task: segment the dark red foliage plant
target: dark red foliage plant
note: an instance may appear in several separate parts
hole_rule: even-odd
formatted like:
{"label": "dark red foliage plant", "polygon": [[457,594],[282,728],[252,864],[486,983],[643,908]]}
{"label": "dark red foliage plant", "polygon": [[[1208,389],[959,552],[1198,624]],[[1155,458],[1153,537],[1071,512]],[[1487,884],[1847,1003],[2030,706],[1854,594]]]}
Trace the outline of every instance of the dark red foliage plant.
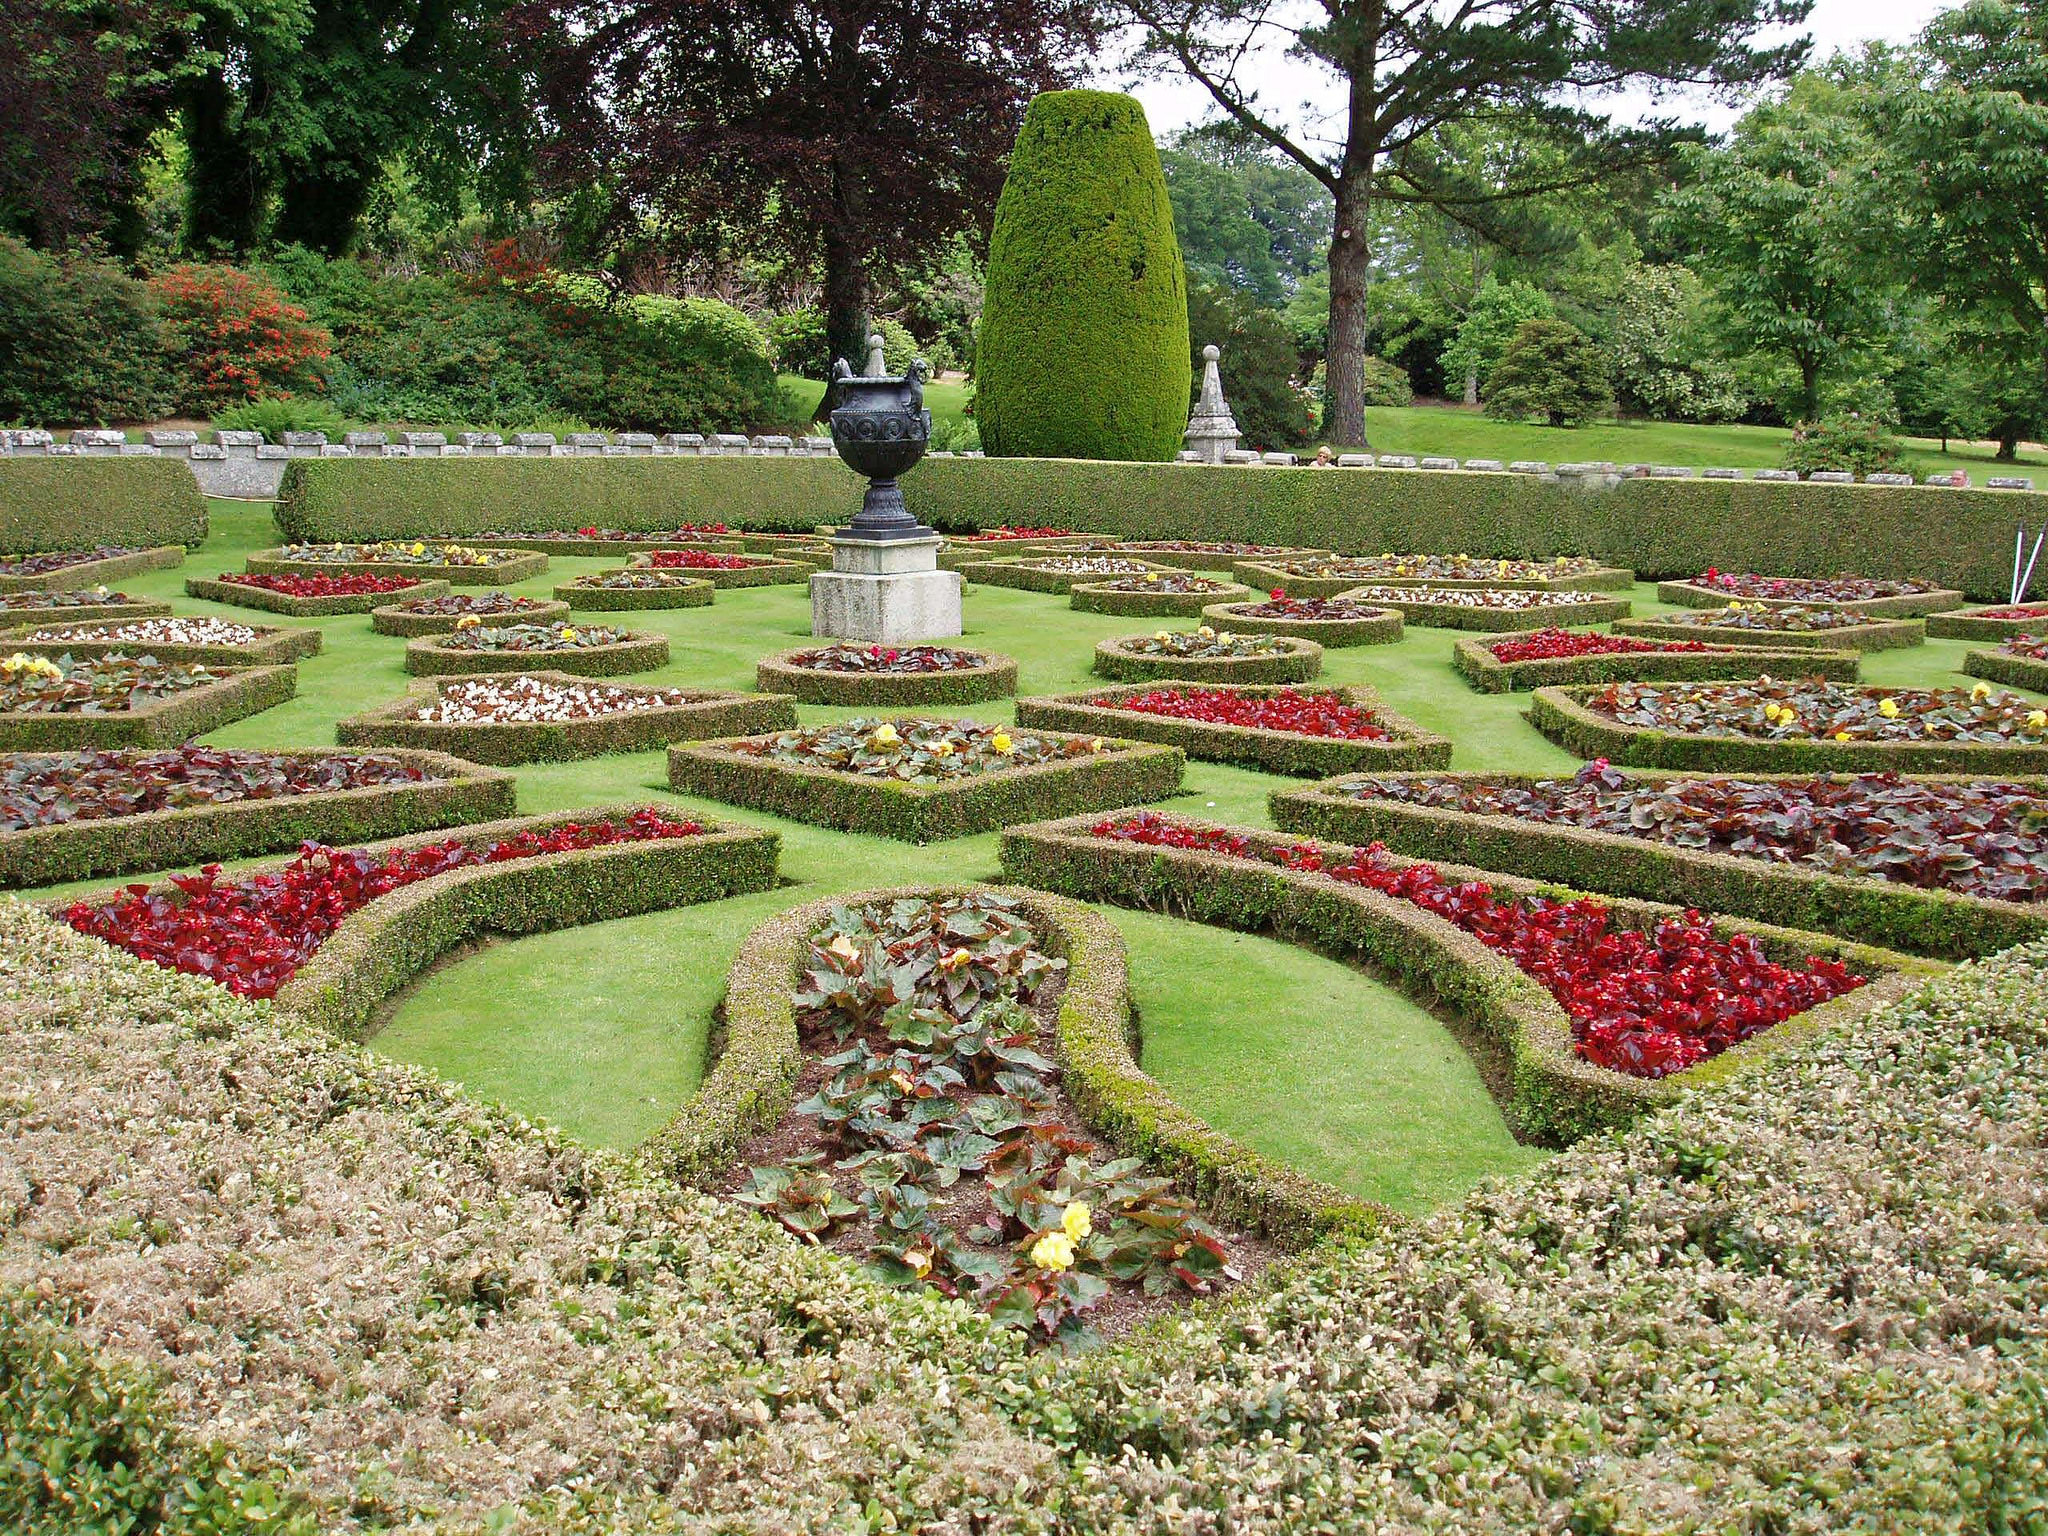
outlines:
{"label": "dark red foliage plant", "polygon": [[1713,648],[1697,641],[1651,642],[1622,636],[1572,632],[1556,628],[1547,628],[1527,634],[1498,641],[1488,647],[1495,658],[1505,664],[1598,655],[1656,653],[1696,653],[1708,651]]}
{"label": "dark red foliage plant", "polygon": [[1348,704],[1339,691],[1282,689],[1266,694],[1249,694],[1225,688],[1159,688],[1105,702],[1110,708],[1171,718],[1352,740],[1385,740],[1390,734],[1376,722],[1370,711]]}
{"label": "dark red foliage plant", "polygon": [[745,569],[761,563],[758,559],[741,555],[719,554],[696,550],[663,550],[652,552],[647,558],[648,566],[657,569],[719,569],[726,570]]}
{"label": "dark red foliage plant", "polygon": [[218,579],[224,583],[261,589],[292,597],[313,598],[383,594],[401,591],[421,584],[417,578],[363,574],[316,574],[306,575],[222,572]]}

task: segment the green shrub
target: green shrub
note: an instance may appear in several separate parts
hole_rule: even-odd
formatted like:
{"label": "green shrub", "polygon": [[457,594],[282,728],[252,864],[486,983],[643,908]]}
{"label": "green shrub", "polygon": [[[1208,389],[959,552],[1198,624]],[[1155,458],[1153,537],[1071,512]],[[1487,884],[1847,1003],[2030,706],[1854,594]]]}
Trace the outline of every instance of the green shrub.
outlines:
{"label": "green shrub", "polygon": [[1525,281],[1515,280],[1503,284],[1488,274],[1441,357],[1446,391],[1460,390],[1468,376],[1475,377],[1483,390],[1488,384],[1494,370],[1528,320],[1553,318],[1553,306],[1548,296]]}
{"label": "green shrub", "polygon": [[[177,389],[164,357],[159,306],[147,288],[111,263],[82,256],[51,256],[0,235],[0,420],[43,426],[154,419],[170,413]],[[16,549],[10,520],[6,547]]]}
{"label": "green shrub", "polygon": [[774,365],[779,371],[812,379],[830,378],[832,361],[828,354],[825,316],[816,307],[772,313],[763,322],[763,329],[768,339]]}
{"label": "green shrub", "polygon": [[1847,412],[1798,425],[1784,453],[1783,467],[1809,474],[1815,471],[1849,471],[1863,476],[1873,472],[1897,472],[1904,464],[1903,446],[1879,416]]}
{"label": "green shrub", "polygon": [[214,426],[222,429],[260,432],[270,444],[282,443],[286,432],[323,432],[336,441],[347,425],[346,419],[322,400],[267,397],[229,407],[213,415]]}
{"label": "green shrub", "polygon": [[1563,320],[1539,318],[1524,322],[1488,377],[1485,386],[1485,413],[1498,419],[1517,420],[1534,415],[1544,417],[1551,426],[1578,427],[1612,411],[1614,401],[1607,362],[1600,345]]}
{"label": "green shrub", "polygon": [[1366,405],[1381,407],[1406,407],[1413,404],[1414,394],[1409,375],[1405,370],[1383,357],[1368,355],[1363,360],[1363,381]]}
{"label": "green shrub", "polygon": [[1142,108],[1130,97],[1091,90],[1040,94],[1027,113],[995,215],[977,354],[977,415],[989,453],[1162,462],[1177,454],[1186,422],[1189,392],[1186,288],[1164,178]]}
{"label": "green shrub", "polygon": [[958,453],[982,450],[982,441],[978,424],[971,417],[957,421],[935,422],[930,434],[929,447],[932,451],[945,451]]}

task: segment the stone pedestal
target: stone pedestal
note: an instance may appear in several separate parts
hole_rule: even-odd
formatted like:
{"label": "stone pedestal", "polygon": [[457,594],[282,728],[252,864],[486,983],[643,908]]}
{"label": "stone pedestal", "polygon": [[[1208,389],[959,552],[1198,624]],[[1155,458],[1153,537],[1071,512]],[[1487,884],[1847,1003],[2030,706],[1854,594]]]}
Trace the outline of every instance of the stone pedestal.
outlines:
{"label": "stone pedestal", "polygon": [[893,645],[958,637],[962,632],[962,577],[956,572],[936,569],[937,555],[943,541],[936,535],[922,538],[875,540],[833,537],[834,569],[811,576],[812,632],[817,637]]}

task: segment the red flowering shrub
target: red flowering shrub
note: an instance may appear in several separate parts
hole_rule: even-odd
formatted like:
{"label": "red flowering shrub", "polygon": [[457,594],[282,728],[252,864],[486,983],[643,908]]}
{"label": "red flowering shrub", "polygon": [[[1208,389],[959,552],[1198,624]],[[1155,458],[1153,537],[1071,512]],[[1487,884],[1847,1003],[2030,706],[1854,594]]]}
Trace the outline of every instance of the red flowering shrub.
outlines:
{"label": "red flowering shrub", "polygon": [[1548,628],[1498,641],[1487,648],[1499,661],[1510,664],[1529,661],[1612,654],[1703,652],[1713,649],[1700,642],[1648,642],[1624,636],[1576,633],[1556,628]]}
{"label": "red flowering shrub", "polygon": [[452,839],[407,852],[336,850],[311,843],[282,871],[225,881],[217,864],[192,875],[171,877],[178,895],[153,894],[148,884],[133,884],[108,905],[74,902],[63,914],[69,926],[166,968],[207,977],[246,997],[272,997],[350,914],[395,889],[456,869],[620,843],[701,835],[700,823],[671,820],[643,809],[621,822],[568,823],[546,831],[524,831],[511,838],[478,847]]}
{"label": "red flowering shrub", "polygon": [[745,569],[757,563],[754,559],[743,556],[711,553],[695,550],[663,550],[653,552],[646,557],[649,566],[658,569]]}
{"label": "red flowering shrub", "polygon": [[1389,733],[1374,722],[1371,712],[1349,705],[1337,691],[1303,691],[1287,688],[1261,695],[1241,693],[1226,688],[1170,687],[1103,702],[1108,707],[1164,717],[1353,740],[1384,740]]}
{"label": "red flowering shrub", "polygon": [[1599,900],[1499,899],[1484,882],[1450,883],[1429,863],[1396,861],[1378,842],[1362,850],[1303,843],[1277,849],[1256,848],[1250,838],[1221,829],[1189,826],[1151,812],[1097,823],[1092,835],[1154,846],[1188,848],[1310,871],[1401,899],[1447,920],[1510,960],[1549,991],[1571,1019],[1575,1053],[1596,1065],[1638,1077],[1657,1078],[1681,1071],[1814,1006],[1866,984],[1839,962],[1808,957],[1804,971],[1770,961],[1754,936],[1721,938],[1695,910],[1661,921],[1652,933],[1610,927],[1610,910]]}
{"label": "red flowering shrub", "polygon": [[162,308],[165,345],[173,366],[182,374],[182,407],[206,412],[262,396],[283,397],[320,386],[317,366],[331,355],[332,337],[325,329],[308,323],[307,311],[287,302],[280,290],[260,277],[229,267],[181,263],[151,278],[150,287]]}
{"label": "red flowering shrub", "polygon": [[288,596],[312,598],[392,593],[421,584],[417,578],[354,574],[332,575],[327,574],[301,575],[222,572],[219,578],[222,582],[263,589]]}

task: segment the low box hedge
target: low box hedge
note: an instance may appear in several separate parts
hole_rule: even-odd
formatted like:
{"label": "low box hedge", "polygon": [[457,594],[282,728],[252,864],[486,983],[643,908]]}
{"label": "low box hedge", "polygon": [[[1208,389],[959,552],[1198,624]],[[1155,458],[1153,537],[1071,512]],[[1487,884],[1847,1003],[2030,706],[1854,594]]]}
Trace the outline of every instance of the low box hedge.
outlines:
{"label": "low box hedge", "polygon": [[[1063,558],[1065,553],[1054,551],[1045,555],[962,563],[957,569],[967,582],[1058,595],[1069,595],[1076,585],[1099,583],[1121,575],[1140,574],[1144,572],[1066,572],[1042,569],[1032,564],[1034,560]],[[1146,569],[1168,574],[1172,568],[1146,561],[1133,561]],[[1070,552],[1079,557],[1094,556],[1098,551],[1083,550]],[[1120,560],[1128,557],[1110,556]]]}
{"label": "low box hedge", "polygon": [[1924,643],[1926,633],[1924,619],[1874,620],[1846,628],[1822,631],[1774,632],[1729,629],[1723,630],[1653,618],[1620,620],[1612,626],[1613,632],[1647,639],[1692,640],[1719,645],[1769,649],[1853,650],[1867,652],[1907,647]]}
{"label": "low box hedge", "polygon": [[1275,634],[1310,640],[1327,649],[1398,643],[1404,632],[1403,614],[1393,607],[1376,607],[1368,618],[1321,620],[1261,617],[1243,610],[1263,605],[1264,599],[1246,603],[1209,605],[1202,610],[1202,618],[1214,627],[1238,632]]}
{"label": "low box hedge", "polygon": [[[1131,737],[1177,746],[1193,759],[1230,763],[1276,774],[1325,777],[1336,773],[1445,767],[1449,764],[1453,743],[1388,708],[1375,691],[1363,686],[1323,690],[1340,693],[1345,703],[1368,712],[1390,733],[1388,740],[1354,740],[1314,736],[1280,730],[1173,718],[1117,708],[1115,702],[1151,691],[1158,685],[1139,682],[1065,696],[1020,698],[1016,704],[1019,724],[1037,729]],[[1275,685],[1220,684],[1239,694],[1264,696],[1285,690]]]}
{"label": "low box hedge", "polygon": [[1292,575],[1271,559],[1238,561],[1232,568],[1237,579],[1265,592],[1281,588],[1294,597],[1332,597],[1362,585],[1409,586],[1424,590],[1463,590],[1478,589],[1556,591],[1627,591],[1634,586],[1635,572],[1627,568],[1606,567],[1555,577],[1492,580],[1361,575]]}
{"label": "low box hedge", "polygon": [[[1845,1025],[1898,998],[1941,968],[1931,962],[1822,935],[1714,919],[1718,933],[1751,933],[1772,958],[1796,965],[1812,954],[1841,960],[1872,981],[1677,1074],[1647,1080],[1600,1068],[1575,1056],[1567,1014],[1540,984],[1460,928],[1403,900],[1316,874],[1213,853],[1156,847],[1090,836],[1089,829],[1105,817],[1090,815],[1008,830],[1000,843],[1006,878],[1080,899],[1161,912],[1244,931],[1268,932],[1350,963],[1364,961],[1413,995],[1436,1003],[1503,1042],[1514,1064],[1507,1112],[1525,1133],[1567,1141],[1628,1123],[1700,1084],[1723,1080],[1823,1028]],[[1582,893],[1555,885],[1451,865],[1438,865],[1449,879],[1483,881],[1501,896],[1570,899]],[[1681,909],[1629,899],[1604,899],[1620,925],[1646,930]],[[1292,846],[1291,836],[1233,827],[1264,849]]]}
{"label": "low box hedge", "polygon": [[88,714],[0,712],[0,750],[32,751],[130,747],[161,747],[183,742],[288,701],[296,691],[296,666],[286,665],[212,669],[218,680],[126,710]]}
{"label": "low box hedge", "polygon": [[[669,663],[670,639],[659,632],[627,630],[622,641],[562,651],[532,652],[495,652],[458,649],[446,644],[443,635],[429,634],[408,641],[405,652],[405,669],[415,676],[440,676],[488,673],[526,672],[539,667],[586,677],[610,677],[654,670]],[[515,622],[528,622],[523,616],[513,615]]]}
{"label": "low box hedge", "polygon": [[691,535],[668,539],[657,537],[608,539],[567,536],[509,535],[489,532],[472,540],[469,536],[435,535],[434,542],[480,542],[486,547],[531,551],[571,558],[605,558],[663,550],[688,549],[712,553],[744,553],[744,540],[738,533]]}
{"label": "low box hedge", "polygon": [[[1960,591],[1941,589],[1936,591],[1857,600],[1742,598],[1745,603],[1758,603],[1771,608],[1801,607],[1831,609],[1895,618],[1923,616],[1962,607],[1968,601]],[[1687,581],[1665,581],[1658,585],[1658,600],[1677,606],[1697,608],[1725,608],[1734,595]]]}
{"label": "low box hedge", "polygon": [[1179,749],[1125,738],[1105,737],[1105,750],[1090,756],[984,773],[954,783],[920,786],[810,766],[779,763],[735,752],[725,740],[669,748],[669,785],[677,791],[845,831],[918,843],[947,840],[1081,808],[1109,806],[1165,798],[1179,790],[1186,758]]}
{"label": "low box hedge", "polygon": [[981,659],[978,666],[939,672],[899,674],[837,672],[796,666],[793,659],[831,642],[816,641],[762,658],[757,665],[757,689],[791,695],[803,703],[854,708],[912,708],[970,704],[1009,697],[1016,692],[1019,669],[1015,659],[999,653],[973,652]]}
{"label": "low box hedge", "polygon": [[8,594],[0,594],[0,625],[12,627],[31,622],[46,623],[82,622],[168,616],[172,611],[169,603],[152,599],[132,598],[128,600],[57,606],[26,606],[10,601]]}
{"label": "low box hedge", "polygon": [[1616,764],[1697,772],[1821,773],[2048,774],[2048,746],[1936,742],[1838,742],[1831,740],[1776,741],[1664,731],[1618,724],[1586,709],[1580,701],[1593,688],[1542,688],[1535,691],[1527,718],[1543,735],[1583,759],[1605,758]]}
{"label": "low box hedge", "polygon": [[2048,692],[2048,661],[2019,656],[2002,650],[1974,649],[1966,654],[1962,671],[1968,675],[1998,683],[2039,693]]}
{"label": "low box hedge", "polygon": [[685,573],[673,573],[684,578],[656,587],[605,587],[593,584],[600,578],[617,572],[607,570],[596,577],[585,577],[555,586],[553,596],[571,610],[600,612],[691,608],[711,605],[715,599],[716,583]]}
{"label": "low box hedge", "polygon": [[[31,590],[52,591],[78,590],[113,583],[124,577],[183,565],[187,552],[181,544],[135,549],[128,553],[84,561],[33,575],[7,575],[0,571],[0,593]],[[9,530],[3,537],[11,546],[13,531]],[[74,531],[72,548],[77,548],[78,533]],[[7,553],[28,553],[9,549]],[[67,547],[59,544],[56,551]]]}
{"label": "low box hedge", "polygon": [[745,532],[740,535],[743,553],[768,555],[829,568],[832,562],[832,551],[829,543],[810,534],[764,532]]}
{"label": "low box hedge", "polygon": [[[0,831],[0,887],[28,887],[241,858],[292,848],[307,840],[339,845],[514,815],[516,808],[514,779],[500,771],[436,752],[382,752],[432,776],[429,780],[185,807],[130,815]],[[333,756],[331,748],[273,754],[310,760]]]}
{"label": "low box hedge", "polygon": [[1070,605],[1074,610],[1129,617],[1198,617],[1208,605],[1252,600],[1257,595],[1240,583],[1216,581],[1206,591],[1178,592],[1120,590],[1106,582],[1080,583],[1070,589]]}
{"label": "low box hedge", "polygon": [[[1380,797],[1362,800],[1343,792],[1346,778],[1272,793],[1269,802],[1273,824],[1282,831],[1361,846],[1380,841],[1396,853],[1432,862],[1468,865],[1587,890],[1711,910],[1783,927],[1821,932],[1903,952],[1950,960],[1980,956],[2048,935],[2048,906],[2000,901],[1770,860],[1675,846],[1617,833],[1550,824],[1524,818],[1416,805]],[[1448,776],[1474,784],[1527,787],[1540,775],[1466,773]],[[1676,775],[1628,770],[1629,777],[1648,783],[1670,782]],[[1958,782],[1956,777],[1931,776],[1923,782]],[[1393,779],[1445,776],[1433,775],[1385,775]],[[2025,781],[2047,792],[2048,781]],[[1763,780],[1805,776],[1755,775]]]}
{"label": "low box hedge", "polygon": [[1487,693],[1522,691],[1549,686],[1589,685],[1617,681],[1670,681],[1754,678],[1760,673],[1822,677],[1851,683],[1859,677],[1860,653],[1848,650],[1731,648],[1712,652],[1620,653],[1501,662],[1483,640],[1456,640],[1451,664],[1477,691]]}
{"label": "low box hedge", "polygon": [[1320,673],[1324,648],[1316,642],[1288,637],[1275,637],[1279,651],[1265,655],[1201,658],[1152,655],[1127,649],[1130,643],[1145,636],[1126,636],[1100,641],[1095,648],[1093,672],[1115,682],[1133,682],[1172,679],[1204,683],[1275,684],[1304,683]]}
{"label": "low box hedge", "polygon": [[[1400,1222],[1397,1216],[1256,1152],[1206,1123],[1173,1099],[1138,1063],[1138,1025],[1131,1006],[1125,945],[1111,922],[1084,906],[1037,889],[994,887],[1013,901],[1047,953],[1067,961],[1055,1031],[1062,1086],[1083,1123],[1125,1156],[1142,1158],[1218,1220],[1257,1232],[1287,1247],[1303,1247],[1327,1235],[1368,1233]],[[812,938],[839,907],[956,894],[976,887],[893,887],[828,897],[780,914],[750,933],[727,975],[721,1049],[697,1093],[639,1153],[645,1163],[681,1181],[702,1183],[719,1180],[748,1141],[778,1124],[788,1112],[804,1062],[794,1005]]]}
{"label": "low box hedge", "polygon": [[187,578],[185,588],[188,596],[219,603],[299,617],[320,617],[374,612],[384,605],[420,598],[446,596],[453,590],[447,580],[422,580],[402,591],[317,597],[295,596],[255,586],[213,579]]}
{"label": "low box hedge", "polygon": [[1049,555],[1108,552],[1115,541],[1107,536],[1089,535],[1068,535],[1038,539],[966,541],[949,535],[937,556],[940,569],[962,570],[968,565]]}
{"label": "low box hedge", "polygon": [[[167,664],[204,664],[210,666],[264,666],[286,664],[320,653],[325,638],[319,628],[251,625],[257,638],[245,645],[198,643],[150,643],[92,638],[95,631],[119,627],[126,620],[97,620],[79,624],[67,619],[37,623],[0,632],[0,648],[53,657],[69,654],[81,658],[97,658],[113,654],[150,655]],[[77,636],[37,640],[27,638],[41,630],[54,628],[84,631]]]}
{"label": "low box hedge", "polygon": [[197,547],[208,534],[208,505],[187,465],[175,458],[144,456],[9,456],[0,460],[0,550],[9,553],[49,552],[103,544],[147,547],[173,545]]}
{"label": "low box hedge", "polygon": [[[408,611],[405,605],[419,596],[444,596],[445,592],[429,594],[406,593],[396,602],[383,604],[370,610],[372,628],[375,633],[410,638],[452,633],[463,615],[455,613],[419,613]],[[572,611],[566,602],[536,599],[536,606],[495,616],[497,622],[554,624],[570,620]],[[493,621],[493,616],[479,615],[485,624]]]}
{"label": "low box hedge", "polygon": [[1930,615],[1926,620],[1926,635],[1931,638],[1989,641],[1999,642],[2023,633],[2048,633],[2048,607],[2038,614],[2024,618],[1993,618],[1985,615],[1992,610],[1980,609]]}
{"label": "low box hedge", "polygon": [[1238,564],[1246,560],[1285,561],[1334,558],[1337,552],[1329,549],[1307,548],[1267,549],[1254,553],[1170,548],[1174,540],[1124,540],[1104,543],[1104,553],[1133,556],[1188,571],[1232,575]]}
{"label": "low box hedge", "polygon": [[[448,753],[472,762],[510,766],[652,750],[677,742],[793,729],[798,724],[793,700],[788,695],[695,689],[663,689],[687,695],[684,702],[594,719],[553,722],[435,722],[416,719],[418,709],[458,683],[505,678],[502,673],[479,673],[444,677],[412,685],[407,697],[338,721],[335,734],[342,745],[415,748]],[[536,670],[522,675],[567,686],[588,682],[585,678],[557,671]],[[613,684],[632,692],[658,691]]]}
{"label": "low box hedge", "polygon": [[1508,633],[1555,627],[1586,627],[1629,618],[1631,603],[1623,598],[1582,603],[1544,604],[1521,610],[1492,609],[1446,601],[1419,590],[1414,598],[1377,596],[1360,600],[1399,610],[1405,622],[1428,627],[1495,633]]}
{"label": "low box hedge", "polygon": [[[745,567],[726,569],[681,569],[678,573],[709,582],[716,589],[731,589],[789,583],[806,583],[819,566],[816,561],[793,557],[751,555],[738,556],[751,562]],[[654,569],[650,556],[642,555],[631,561],[631,568]],[[829,555],[824,563],[829,565]]]}
{"label": "low box hedge", "polygon": [[358,574],[439,579],[456,586],[507,586],[543,575],[548,568],[548,556],[542,552],[508,551],[503,558],[484,565],[421,564],[392,561],[325,561],[285,559],[280,549],[266,549],[246,557],[244,569],[253,574],[341,575]]}

